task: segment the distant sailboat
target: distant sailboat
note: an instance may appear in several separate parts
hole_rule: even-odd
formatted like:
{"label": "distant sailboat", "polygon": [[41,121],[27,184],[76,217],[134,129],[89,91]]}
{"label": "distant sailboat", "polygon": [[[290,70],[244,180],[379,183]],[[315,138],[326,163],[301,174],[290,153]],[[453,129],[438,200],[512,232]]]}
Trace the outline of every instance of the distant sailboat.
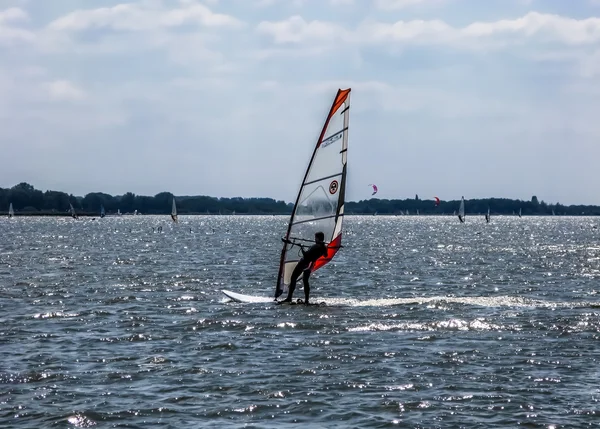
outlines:
{"label": "distant sailboat", "polygon": [[78,216],[75,211],[71,203],[70,204],[70,212],[71,216],[75,219],[78,219]]}
{"label": "distant sailboat", "polygon": [[519,214],[518,215],[520,219],[522,216],[522,211],[520,207],[519,212]]}
{"label": "distant sailboat", "polygon": [[106,213],[105,215],[105,210],[102,204],[101,207],[100,216],[101,218],[105,217]]}
{"label": "distant sailboat", "polygon": [[489,223],[490,221],[490,210],[488,206],[488,210],[486,215],[485,216],[486,223]]}
{"label": "distant sailboat", "polygon": [[463,223],[465,222],[465,209],[464,196],[461,197],[461,202],[460,204],[458,217],[460,222]]}
{"label": "distant sailboat", "polygon": [[119,216],[123,215],[122,214],[120,211],[120,209],[118,209],[117,214]]}
{"label": "distant sailboat", "polygon": [[8,215],[10,219],[11,218],[14,216],[14,211],[12,203],[10,203],[9,207],[9,211]]}
{"label": "distant sailboat", "polygon": [[172,220],[176,223],[178,222],[177,216],[177,212],[175,199],[173,196],[172,205],[172,209],[171,216]]}

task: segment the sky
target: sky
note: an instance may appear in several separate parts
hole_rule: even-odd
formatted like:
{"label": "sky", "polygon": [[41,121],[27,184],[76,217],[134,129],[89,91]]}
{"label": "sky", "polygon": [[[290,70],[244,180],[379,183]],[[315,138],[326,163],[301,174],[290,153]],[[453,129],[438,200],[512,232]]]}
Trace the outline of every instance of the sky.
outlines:
{"label": "sky", "polygon": [[0,0],[0,148],[4,160],[0,169],[0,188],[26,181],[41,190],[54,189],[82,196],[90,192],[157,194],[265,197],[293,201],[337,89],[351,87],[347,200],[370,199],[371,183],[377,184],[380,198],[461,199],[497,197],[529,200],[533,195],[549,203],[600,204],[600,118],[600,0],[93,0]]}

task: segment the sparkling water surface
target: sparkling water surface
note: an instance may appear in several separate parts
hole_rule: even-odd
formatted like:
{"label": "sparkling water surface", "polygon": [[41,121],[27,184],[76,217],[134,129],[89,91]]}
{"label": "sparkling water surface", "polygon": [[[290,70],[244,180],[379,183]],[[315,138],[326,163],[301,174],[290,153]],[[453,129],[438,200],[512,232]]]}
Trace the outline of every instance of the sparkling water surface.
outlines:
{"label": "sparkling water surface", "polygon": [[296,427],[425,427],[429,428],[478,427],[600,427],[600,298],[600,230],[596,217],[493,217],[489,225],[480,217],[468,216],[464,225],[456,217],[398,216],[347,216],[343,247],[334,261],[311,276],[312,300],[325,304],[316,306],[232,303],[220,290],[272,297],[282,241],[288,216],[180,216],[180,224],[173,224],[168,216],[125,216],[100,219],[30,218],[0,218],[0,427],[36,428],[51,427],[206,428],[237,427],[273,428]]}

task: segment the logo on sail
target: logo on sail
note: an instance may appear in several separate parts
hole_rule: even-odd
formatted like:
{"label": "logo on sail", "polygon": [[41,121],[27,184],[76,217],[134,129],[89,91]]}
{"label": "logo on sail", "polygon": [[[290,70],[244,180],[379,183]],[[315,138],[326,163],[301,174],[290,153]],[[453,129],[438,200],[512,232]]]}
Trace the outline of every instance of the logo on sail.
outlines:
{"label": "logo on sail", "polygon": [[322,141],[321,146],[323,148],[342,138],[343,132],[339,132]]}
{"label": "logo on sail", "polygon": [[335,180],[331,182],[329,187],[329,191],[331,194],[335,194],[337,192],[338,188],[338,182]]}

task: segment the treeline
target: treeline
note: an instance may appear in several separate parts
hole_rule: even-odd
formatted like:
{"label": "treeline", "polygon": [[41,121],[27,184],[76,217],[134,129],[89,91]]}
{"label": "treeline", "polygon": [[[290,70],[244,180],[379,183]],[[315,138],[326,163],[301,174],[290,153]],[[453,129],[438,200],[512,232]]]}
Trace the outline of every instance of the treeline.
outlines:
{"label": "treeline", "polygon": [[[119,211],[123,214],[138,212],[138,214],[167,214],[171,212],[173,194],[168,192],[162,192],[153,196],[146,196],[136,195],[130,192],[119,196],[114,196],[104,193],[97,192],[88,194],[83,197],[56,191],[49,191],[43,192],[26,183],[21,183],[9,189],[0,188],[0,212],[7,213],[9,209],[9,204],[12,203],[15,214],[68,215],[71,203],[78,215],[99,215],[102,205],[107,215],[115,214]],[[290,213],[294,205],[268,198],[218,198],[207,196],[176,196],[177,214],[229,214],[233,213],[246,214],[271,214]]]}
{"label": "treeline", "polygon": [[[574,205],[566,206],[559,203],[549,204],[543,201],[538,201],[537,197],[533,196],[530,201],[508,199],[504,198],[492,198],[465,200],[465,215],[476,214],[482,215],[487,213],[489,207],[491,215],[518,215],[520,210],[522,216],[543,215],[600,215],[600,207],[591,205]],[[439,206],[432,200],[420,200],[417,194],[414,199],[395,200],[379,199],[373,199],[347,203],[346,213],[355,214],[407,214],[411,215],[420,214],[442,214],[449,215],[459,211],[460,200],[440,201]]]}
{"label": "treeline", "polygon": [[[173,194],[169,192],[162,192],[153,196],[140,196],[129,192],[123,195],[115,196],[103,193],[90,193],[82,197],[57,191],[41,191],[26,183],[21,183],[9,189],[0,188],[0,213],[7,214],[11,202],[16,214],[68,215],[70,203],[79,215],[99,215],[101,206],[105,208],[107,215],[116,214],[119,210],[122,214],[133,213],[137,210],[138,214],[170,214]],[[290,214],[294,204],[268,198],[219,198],[207,196],[175,196],[178,214]],[[465,200],[465,215],[486,213],[489,208],[492,215],[507,215],[518,214],[520,209],[523,216],[538,215],[590,215],[600,215],[600,206],[547,204],[533,196],[530,201],[494,198]],[[420,200],[417,194],[415,198],[402,200],[372,199],[346,203],[345,212],[349,214],[405,214],[414,215],[418,213],[422,215],[450,215],[458,211],[460,200],[442,201],[437,206],[433,200]]]}

